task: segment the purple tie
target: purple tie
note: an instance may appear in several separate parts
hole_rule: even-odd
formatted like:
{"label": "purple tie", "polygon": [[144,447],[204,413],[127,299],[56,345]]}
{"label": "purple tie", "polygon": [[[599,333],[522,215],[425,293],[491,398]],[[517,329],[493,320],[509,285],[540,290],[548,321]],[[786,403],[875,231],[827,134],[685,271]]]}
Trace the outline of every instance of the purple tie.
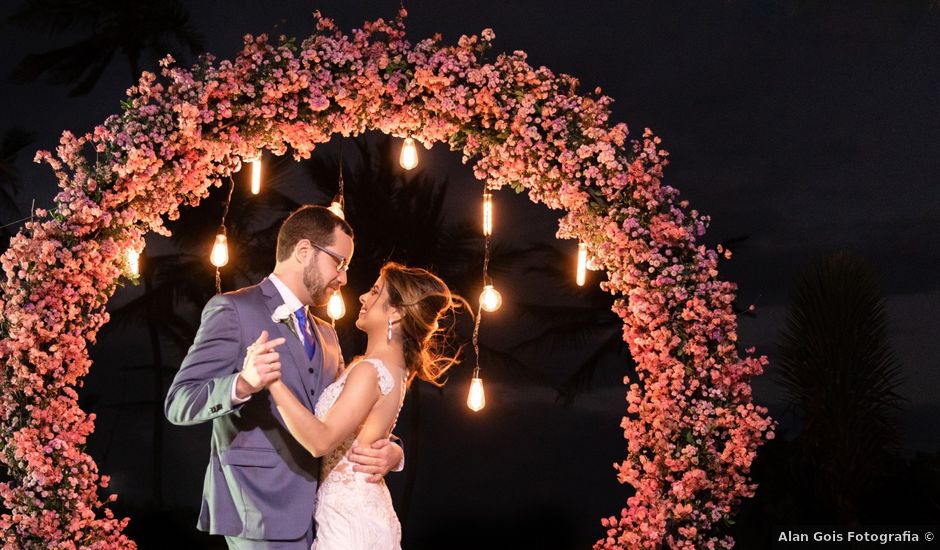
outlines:
{"label": "purple tie", "polygon": [[309,360],[313,358],[315,348],[312,336],[308,331],[308,326],[304,306],[295,311],[295,315],[301,328],[301,339]]}

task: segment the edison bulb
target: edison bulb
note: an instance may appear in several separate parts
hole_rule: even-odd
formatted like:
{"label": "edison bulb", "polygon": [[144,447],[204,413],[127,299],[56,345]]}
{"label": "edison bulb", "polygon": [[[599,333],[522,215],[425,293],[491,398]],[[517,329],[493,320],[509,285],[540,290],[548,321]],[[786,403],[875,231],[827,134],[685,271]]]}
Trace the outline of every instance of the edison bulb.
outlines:
{"label": "edison bulb", "polygon": [[131,248],[126,251],[125,256],[125,262],[129,273],[134,276],[138,276],[140,274],[139,265],[139,261],[140,255],[135,249]]}
{"label": "edison bulb", "polygon": [[251,162],[252,167],[251,186],[251,193],[255,195],[260,194],[261,182],[261,161],[260,156],[259,158]]}
{"label": "edison bulb", "polygon": [[334,291],[329,300],[327,306],[327,313],[330,318],[334,320],[337,320],[341,318],[345,315],[346,311],[345,305],[341,293],[338,291]]}
{"label": "edison bulb", "polygon": [[483,310],[489,312],[493,312],[499,309],[502,303],[502,298],[500,293],[494,288],[492,284],[487,284],[481,293],[480,298],[480,305]]}
{"label": "edison bulb", "polygon": [[216,237],[210,256],[210,262],[217,267],[224,267],[228,262],[229,258],[227,242],[227,238],[225,234],[220,233]]}
{"label": "edison bulb", "polygon": [[582,286],[585,284],[587,259],[587,245],[583,242],[578,245],[577,267],[576,282],[578,286]]}
{"label": "edison bulb", "polygon": [[410,170],[416,167],[418,163],[417,149],[414,140],[410,137],[405,139],[401,150],[400,159],[400,165],[406,170]]}
{"label": "edison bulb", "polygon": [[344,212],[341,204],[337,201],[333,201],[328,208],[333,214],[340,218],[345,220]]}
{"label": "edison bulb", "polygon": [[493,217],[492,194],[488,192],[484,192],[483,199],[483,235],[488,236],[492,235]]}
{"label": "edison bulb", "polygon": [[478,373],[475,373],[473,378],[472,378],[467,400],[467,407],[476,412],[477,412],[484,408],[486,403],[485,395],[482,378],[480,378]]}

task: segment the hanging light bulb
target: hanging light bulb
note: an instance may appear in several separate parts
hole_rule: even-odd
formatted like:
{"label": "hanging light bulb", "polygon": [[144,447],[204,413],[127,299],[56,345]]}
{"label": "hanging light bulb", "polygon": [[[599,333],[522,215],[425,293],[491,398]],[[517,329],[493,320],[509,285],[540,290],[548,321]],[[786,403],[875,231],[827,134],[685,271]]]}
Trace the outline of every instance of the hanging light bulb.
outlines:
{"label": "hanging light bulb", "polygon": [[224,267],[228,262],[229,258],[227,242],[227,238],[224,232],[217,234],[210,256],[210,262],[217,267]]}
{"label": "hanging light bulb", "polygon": [[488,236],[492,235],[493,212],[492,199],[492,194],[486,191],[483,193],[483,235]]}
{"label": "hanging light bulb", "polygon": [[499,309],[502,303],[502,298],[500,293],[494,288],[492,284],[486,284],[480,296],[480,305],[483,310],[489,312],[493,312]]}
{"label": "hanging light bulb", "polygon": [[260,194],[261,182],[261,173],[262,163],[260,155],[258,158],[251,161],[252,168],[251,185],[251,193],[255,195]]}
{"label": "hanging light bulb", "polygon": [[418,163],[418,158],[416,146],[414,140],[410,137],[405,139],[402,147],[399,161],[401,166],[406,170],[410,170],[416,167]]}
{"label": "hanging light bulb", "polygon": [[330,318],[335,321],[341,318],[345,315],[346,311],[345,305],[341,294],[337,289],[331,296],[327,305],[327,313]]}
{"label": "hanging light bulb", "polygon": [[340,202],[334,200],[328,208],[333,214],[340,218],[345,220],[345,217],[342,205]]}
{"label": "hanging light bulb", "polygon": [[140,275],[139,262],[140,255],[135,249],[131,248],[126,251],[125,256],[125,262],[129,273],[134,276]]}
{"label": "hanging light bulb", "polygon": [[476,413],[485,407],[486,402],[482,378],[480,378],[479,367],[474,369],[467,401],[467,406]]}
{"label": "hanging light bulb", "polygon": [[587,259],[587,247],[586,243],[580,242],[578,246],[577,269],[576,281],[578,286],[583,286],[585,283]]}

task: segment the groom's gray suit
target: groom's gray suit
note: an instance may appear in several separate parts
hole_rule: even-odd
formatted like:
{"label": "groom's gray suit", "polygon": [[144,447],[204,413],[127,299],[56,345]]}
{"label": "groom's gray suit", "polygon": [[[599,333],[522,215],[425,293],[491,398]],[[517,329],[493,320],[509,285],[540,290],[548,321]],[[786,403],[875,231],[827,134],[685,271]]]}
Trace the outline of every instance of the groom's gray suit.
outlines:
{"label": "groom's gray suit", "polygon": [[310,361],[300,340],[286,325],[272,321],[273,311],[284,302],[273,282],[266,278],[260,284],[213,297],[204,308],[200,328],[169,390],[165,405],[166,418],[176,425],[192,425],[212,420],[211,452],[205,479],[198,528],[209,533],[258,540],[293,540],[308,547],[311,534],[320,463],[289,434],[266,389],[255,394],[245,404],[233,405],[231,390],[245,358],[247,348],[266,329],[272,339],[284,336],[286,343],[279,347],[282,381],[312,410],[322,390],[333,381],[344,365],[336,334],[329,324],[315,318],[316,351]]}

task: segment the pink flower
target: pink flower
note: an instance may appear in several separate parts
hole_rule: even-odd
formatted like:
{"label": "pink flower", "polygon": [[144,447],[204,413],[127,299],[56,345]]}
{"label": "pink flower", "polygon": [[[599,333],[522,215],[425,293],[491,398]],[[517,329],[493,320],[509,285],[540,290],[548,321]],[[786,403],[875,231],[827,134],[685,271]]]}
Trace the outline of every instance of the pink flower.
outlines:
{"label": "pink flower", "polygon": [[[609,125],[611,98],[578,94],[575,78],[528,65],[526,52],[503,53],[488,63],[483,56],[495,36],[489,28],[445,46],[439,36],[413,44],[405,40],[404,9],[394,21],[376,20],[346,35],[317,12],[317,32],[296,47],[248,35],[234,61],[212,59],[193,69],[178,67],[170,56],[160,61],[160,76],[146,72],[128,92],[127,108],[82,137],[64,131],[55,152],[38,152],[34,160],[50,165],[60,185],[53,216],[41,210],[0,259],[7,281],[0,296],[0,355],[7,390],[0,397],[1,452],[14,480],[0,486],[0,496],[10,513],[0,516],[3,546],[134,548],[122,532],[128,520],[117,520],[98,495],[109,483],[83,449],[95,418],[80,411],[75,390],[90,367],[87,345],[108,319],[104,306],[124,272],[124,250],[142,250],[145,230],[168,235],[163,219],[176,219],[181,204],[198,204],[212,185],[236,171],[247,154],[262,149],[303,159],[334,133],[354,136],[370,129],[413,137],[425,145],[446,140],[493,190],[509,184],[550,208],[565,210],[556,236],[586,242],[596,265],[608,273],[601,287],[615,297],[612,311],[624,321],[623,336],[635,361],[637,378],[627,389],[623,428],[626,458],[615,466],[617,479],[636,489],[619,516],[601,519],[605,532],[594,548],[730,548],[734,541],[711,534],[739,500],[754,495],[748,472],[760,445],[774,437],[774,422],[751,399],[750,379],[762,373],[767,357],[738,354],[733,284],[718,280],[719,253],[698,243],[709,222],[661,180],[669,157],[650,129],[631,142],[625,124]],[[91,150],[102,160],[90,166]]]}

